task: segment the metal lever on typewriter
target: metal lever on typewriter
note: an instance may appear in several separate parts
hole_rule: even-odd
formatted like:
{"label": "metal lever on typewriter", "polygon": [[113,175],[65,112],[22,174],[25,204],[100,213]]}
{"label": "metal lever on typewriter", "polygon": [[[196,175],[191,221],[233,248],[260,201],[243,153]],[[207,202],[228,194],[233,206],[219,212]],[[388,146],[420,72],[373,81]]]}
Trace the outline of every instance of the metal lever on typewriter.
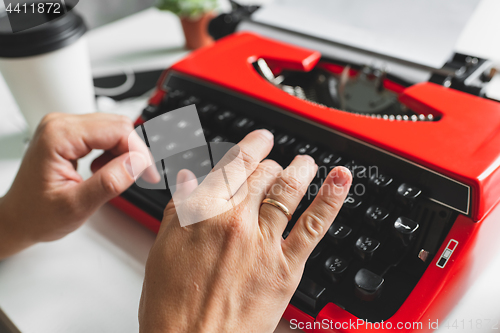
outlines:
{"label": "metal lever on typewriter", "polygon": [[300,86],[296,86],[286,85],[282,84],[285,78],[283,75],[275,76],[265,59],[260,58],[256,61],[255,66],[257,70],[265,79],[271,83],[289,94],[301,99],[306,100],[308,99],[304,91]]}
{"label": "metal lever on typewriter", "polygon": [[260,57],[253,64],[258,73],[271,84],[297,98],[328,107],[348,112],[379,119],[402,121],[435,121],[433,114],[419,114],[409,109],[403,104],[399,102],[398,93],[388,89],[384,85],[387,79],[387,72],[384,68],[380,69],[369,66],[362,67],[355,76],[351,76],[351,65],[345,66],[340,74],[331,73],[321,68],[314,68],[308,72],[293,70],[283,70],[277,77],[266,60]]}

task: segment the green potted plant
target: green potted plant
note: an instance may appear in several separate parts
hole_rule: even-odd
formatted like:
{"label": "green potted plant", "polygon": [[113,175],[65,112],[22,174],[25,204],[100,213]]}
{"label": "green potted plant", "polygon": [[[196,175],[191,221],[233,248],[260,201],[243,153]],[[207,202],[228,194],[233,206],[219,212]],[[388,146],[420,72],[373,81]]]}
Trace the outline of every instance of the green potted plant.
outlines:
{"label": "green potted plant", "polygon": [[186,40],[186,48],[193,50],[213,43],[213,40],[210,36],[207,31],[208,24],[214,16],[213,12],[217,6],[217,0],[158,0],[157,9],[171,11],[180,18]]}

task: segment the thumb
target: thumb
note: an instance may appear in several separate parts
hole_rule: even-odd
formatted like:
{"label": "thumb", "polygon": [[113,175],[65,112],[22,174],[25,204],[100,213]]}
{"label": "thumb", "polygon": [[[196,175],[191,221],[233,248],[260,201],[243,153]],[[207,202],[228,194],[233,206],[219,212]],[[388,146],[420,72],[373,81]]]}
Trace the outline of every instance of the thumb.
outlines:
{"label": "thumb", "polygon": [[150,163],[147,158],[140,153],[136,152],[129,152],[115,158],[97,171],[94,175],[84,182],[78,185],[77,192],[78,201],[81,207],[91,211],[95,210],[108,201],[119,195],[127,189],[134,183],[135,179],[134,175],[138,175],[148,167]]}
{"label": "thumb", "polygon": [[198,186],[198,182],[196,177],[194,173],[187,169],[183,169],[178,172],[177,176],[176,185],[176,189],[172,199],[168,203],[164,211],[162,226],[166,225],[168,223],[172,220],[176,213],[176,206],[180,206],[184,200],[186,200],[190,195]]}
{"label": "thumb", "polygon": [[177,177],[176,184],[176,188],[175,192],[173,196],[174,201],[177,200],[182,201],[188,198],[193,191],[197,188],[198,184],[197,179],[194,173],[187,169],[183,169],[178,172]]}

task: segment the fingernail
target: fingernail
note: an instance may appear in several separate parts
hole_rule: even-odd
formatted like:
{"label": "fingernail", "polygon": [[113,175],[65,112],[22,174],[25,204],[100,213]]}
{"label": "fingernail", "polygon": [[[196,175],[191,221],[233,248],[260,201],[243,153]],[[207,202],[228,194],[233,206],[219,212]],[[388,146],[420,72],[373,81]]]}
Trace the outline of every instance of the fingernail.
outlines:
{"label": "fingernail", "polygon": [[261,129],[260,131],[267,139],[272,140],[274,139],[274,135],[269,131],[266,129]]}
{"label": "fingernail", "polygon": [[139,177],[142,172],[148,167],[148,164],[143,155],[139,153],[133,152],[135,153],[129,153],[129,155],[125,161],[124,164],[125,168],[131,177],[135,179]]}
{"label": "fingernail", "polygon": [[177,184],[179,184],[183,183],[187,181],[187,175],[185,171],[184,173],[182,169],[177,175]]}
{"label": "fingernail", "polygon": [[299,155],[306,159],[310,162],[314,164],[315,164],[315,161],[311,156],[307,155]]}
{"label": "fingernail", "polygon": [[125,168],[129,175],[133,178],[135,178],[135,177],[132,166],[130,157],[127,157],[127,158],[124,163]]}
{"label": "fingernail", "polygon": [[344,167],[338,167],[334,169],[333,176],[333,181],[336,186],[341,187],[345,186],[349,181],[351,177],[351,173],[350,173],[349,169],[348,169]]}

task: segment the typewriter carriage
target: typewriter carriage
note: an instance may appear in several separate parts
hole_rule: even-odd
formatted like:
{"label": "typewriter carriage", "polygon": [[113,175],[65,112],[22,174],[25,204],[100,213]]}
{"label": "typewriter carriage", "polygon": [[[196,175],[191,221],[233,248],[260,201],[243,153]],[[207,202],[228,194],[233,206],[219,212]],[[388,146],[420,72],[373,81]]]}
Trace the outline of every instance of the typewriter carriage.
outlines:
{"label": "typewriter carriage", "polygon": [[425,113],[417,113],[411,110],[398,99],[406,87],[402,84],[395,82],[396,78],[388,78],[385,70],[367,66],[357,69],[352,69],[350,65],[343,66],[327,60],[322,60],[312,69],[306,72],[288,68],[278,64],[276,60],[272,60],[272,67],[266,59],[261,58],[253,62],[253,66],[259,74],[274,86],[297,98],[327,107],[373,118],[394,121],[438,121],[441,117],[441,113],[437,110],[424,110]]}

